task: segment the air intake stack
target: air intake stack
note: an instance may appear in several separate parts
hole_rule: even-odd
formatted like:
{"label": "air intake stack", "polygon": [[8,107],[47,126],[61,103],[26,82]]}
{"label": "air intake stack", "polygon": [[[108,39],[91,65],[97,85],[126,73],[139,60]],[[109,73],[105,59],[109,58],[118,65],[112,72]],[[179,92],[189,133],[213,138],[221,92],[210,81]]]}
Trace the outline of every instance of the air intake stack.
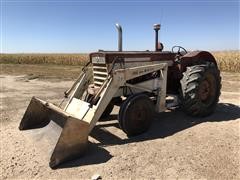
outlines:
{"label": "air intake stack", "polygon": [[163,47],[162,43],[159,43],[158,36],[158,32],[160,29],[161,25],[159,24],[154,24],[155,36],[155,51],[162,51]]}

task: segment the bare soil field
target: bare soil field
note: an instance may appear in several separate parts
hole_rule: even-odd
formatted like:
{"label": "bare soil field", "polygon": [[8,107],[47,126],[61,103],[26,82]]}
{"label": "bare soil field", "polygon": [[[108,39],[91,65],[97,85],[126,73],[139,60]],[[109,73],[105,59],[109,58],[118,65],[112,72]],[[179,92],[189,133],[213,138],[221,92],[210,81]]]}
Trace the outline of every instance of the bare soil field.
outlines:
{"label": "bare soil field", "polygon": [[118,107],[115,107],[108,121],[98,123],[91,134],[89,148],[84,157],[75,160],[64,164],[55,170],[50,169],[48,165],[48,159],[49,151],[54,147],[48,147],[43,139],[47,137],[42,135],[40,131],[30,132],[22,132],[18,130],[18,126],[21,119],[32,96],[36,96],[55,103],[60,103],[63,97],[63,93],[73,82],[73,80],[78,74],[80,67],[54,66],[20,65],[2,65],[0,77],[1,85],[1,106],[0,133],[1,137],[0,168],[1,179],[86,179],[90,179],[95,174],[101,175],[103,179],[150,179],[154,178],[161,179],[173,179],[177,178],[188,179],[240,179],[240,82],[240,73],[222,73],[222,93],[215,113],[208,117],[204,118],[193,118],[186,115],[179,110],[161,113],[156,116],[152,126],[148,132],[133,138],[128,138],[121,130],[118,125],[117,119]]}

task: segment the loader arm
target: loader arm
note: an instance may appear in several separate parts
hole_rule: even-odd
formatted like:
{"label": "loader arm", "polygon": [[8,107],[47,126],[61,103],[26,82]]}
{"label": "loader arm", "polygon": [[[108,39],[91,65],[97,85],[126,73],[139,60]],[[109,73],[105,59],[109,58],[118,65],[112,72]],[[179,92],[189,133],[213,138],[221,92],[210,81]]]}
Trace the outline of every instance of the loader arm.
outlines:
{"label": "loader arm", "polygon": [[92,76],[92,73],[90,69],[86,69],[86,71],[81,73],[81,76],[80,77],[73,85],[69,90],[71,89],[72,92],[70,97],[67,103],[64,108],[65,112],[71,102],[73,98],[75,98],[79,99],[83,94],[88,85],[91,80]]}

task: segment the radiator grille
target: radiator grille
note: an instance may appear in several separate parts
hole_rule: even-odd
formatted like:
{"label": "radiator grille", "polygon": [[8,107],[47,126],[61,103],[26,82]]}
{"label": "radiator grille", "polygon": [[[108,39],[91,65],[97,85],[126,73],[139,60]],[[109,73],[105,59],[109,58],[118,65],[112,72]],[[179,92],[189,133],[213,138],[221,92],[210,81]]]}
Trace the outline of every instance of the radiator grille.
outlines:
{"label": "radiator grille", "polygon": [[107,69],[106,64],[93,64],[93,73],[94,81],[94,85],[99,87],[103,84],[106,79],[108,75],[108,73]]}

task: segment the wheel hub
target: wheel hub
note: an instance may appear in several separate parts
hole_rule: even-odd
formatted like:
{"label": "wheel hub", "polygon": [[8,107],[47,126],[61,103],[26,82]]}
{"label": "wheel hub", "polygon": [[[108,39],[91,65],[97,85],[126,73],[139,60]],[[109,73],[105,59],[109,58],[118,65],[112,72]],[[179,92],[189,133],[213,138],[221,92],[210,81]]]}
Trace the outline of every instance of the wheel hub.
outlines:
{"label": "wheel hub", "polygon": [[208,98],[210,94],[210,85],[208,81],[206,80],[204,80],[200,85],[199,90],[199,94],[200,98],[202,101],[206,101]]}

